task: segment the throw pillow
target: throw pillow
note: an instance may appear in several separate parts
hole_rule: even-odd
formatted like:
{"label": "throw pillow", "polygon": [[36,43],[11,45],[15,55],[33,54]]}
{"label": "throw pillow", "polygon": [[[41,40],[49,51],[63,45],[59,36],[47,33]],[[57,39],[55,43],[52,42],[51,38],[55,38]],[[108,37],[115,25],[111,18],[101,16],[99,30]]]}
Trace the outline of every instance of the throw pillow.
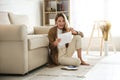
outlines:
{"label": "throw pillow", "polygon": [[10,23],[9,19],[8,14],[7,12],[0,12],[0,24],[10,24]]}
{"label": "throw pillow", "polygon": [[22,25],[22,24],[26,26],[27,26],[27,32],[28,34],[32,34],[33,32],[33,27],[31,25],[30,27],[29,18],[27,15],[18,15],[11,13],[9,13],[10,20],[12,24]]}

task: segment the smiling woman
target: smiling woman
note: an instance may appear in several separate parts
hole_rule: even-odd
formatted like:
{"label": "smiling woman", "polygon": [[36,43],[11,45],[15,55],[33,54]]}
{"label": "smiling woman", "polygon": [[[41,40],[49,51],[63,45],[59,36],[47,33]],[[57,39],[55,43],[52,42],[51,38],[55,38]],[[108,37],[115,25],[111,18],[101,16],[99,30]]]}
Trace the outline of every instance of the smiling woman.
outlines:
{"label": "smiling woman", "polygon": [[[83,38],[83,33],[79,31],[77,31],[72,28],[68,27],[66,20],[66,16],[62,13],[58,13],[55,18],[56,25],[49,30],[48,35],[49,42],[50,56],[49,61],[51,62],[48,64],[53,65],[62,65],[79,66],[80,64],[83,65],[90,65],[84,61],[82,57],[82,53],[81,40],[82,36]],[[70,42],[67,42],[61,46],[59,46],[59,45],[62,40],[63,39],[58,36],[62,34],[68,33],[69,31],[73,37]],[[76,50],[77,52],[78,58],[73,58],[72,56]]]}

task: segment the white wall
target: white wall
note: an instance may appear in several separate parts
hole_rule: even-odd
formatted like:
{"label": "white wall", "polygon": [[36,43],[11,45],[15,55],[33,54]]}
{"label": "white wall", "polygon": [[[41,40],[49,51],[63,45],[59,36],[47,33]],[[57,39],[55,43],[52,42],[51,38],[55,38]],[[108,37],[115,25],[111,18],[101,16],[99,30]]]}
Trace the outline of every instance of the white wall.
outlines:
{"label": "white wall", "polygon": [[104,1],[105,0],[72,0],[70,1],[71,3],[70,9],[71,13],[70,12],[71,16],[71,22],[70,22],[72,27],[74,27],[76,29],[84,32],[86,37],[90,36],[91,30],[93,26],[94,21],[104,19],[104,11],[103,13],[104,7],[104,3],[103,5]]}
{"label": "white wall", "polygon": [[[120,12],[120,8],[119,10],[120,5],[118,4],[120,4],[119,0],[71,0],[70,3],[71,1],[70,12],[71,19],[70,22],[71,26],[77,30],[82,31],[84,33],[85,37],[83,40],[83,46],[84,50],[86,50],[88,45],[88,43],[92,30],[94,23],[94,21],[102,20],[106,19],[110,21],[111,21],[112,27],[111,26],[111,31],[113,39],[113,43],[115,44],[116,48],[116,49],[120,51],[120,33],[119,29],[120,23],[119,25],[120,14],[119,16]],[[97,38],[95,40],[94,38],[91,44],[91,48],[94,50],[99,50],[100,46],[99,41]],[[97,31],[95,31],[94,36],[95,37],[97,37]]]}
{"label": "white wall", "polygon": [[32,26],[36,25],[37,26],[42,25],[41,18],[42,20],[42,15],[41,17],[42,13],[41,7],[42,5],[41,6],[42,0],[0,0],[0,11],[3,11],[12,12],[16,14],[25,14],[29,16],[30,21],[31,25],[34,25]]}
{"label": "white wall", "polygon": [[120,1],[118,0],[71,0],[71,4],[70,8],[71,14],[71,26],[78,30],[82,30],[85,34],[85,36],[89,37],[92,29],[93,27],[94,21],[103,20],[105,19],[110,21],[112,25],[111,30],[113,36],[118,37],[120,36],[120,32],[118,28],[118,26],[120,26],[119,22],[120,16],[120,8],[119,10],[120,5]]}
{"label": "white wall", "polygon": [[112,24],[111,31],[113,36],[120,37],[120,32],[119,28],[120,24],[120,19],[119,21],[120,17],[120,8],[119,10],[120,5],[120,1],[118,0],[106,0],[106,10],[107,8],[106,16],[104,16],[112,22]]}

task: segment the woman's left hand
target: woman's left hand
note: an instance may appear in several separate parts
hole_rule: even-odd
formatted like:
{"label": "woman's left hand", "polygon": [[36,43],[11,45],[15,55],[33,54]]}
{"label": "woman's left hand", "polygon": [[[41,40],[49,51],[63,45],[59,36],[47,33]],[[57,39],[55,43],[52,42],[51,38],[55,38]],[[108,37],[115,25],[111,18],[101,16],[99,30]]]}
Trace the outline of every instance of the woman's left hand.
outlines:
{"label": "woman's left hand", "polygon": [[72,28],[70,28],[70,32],[71,30],[72,34],[77,35],[77,31],[76,31]]}

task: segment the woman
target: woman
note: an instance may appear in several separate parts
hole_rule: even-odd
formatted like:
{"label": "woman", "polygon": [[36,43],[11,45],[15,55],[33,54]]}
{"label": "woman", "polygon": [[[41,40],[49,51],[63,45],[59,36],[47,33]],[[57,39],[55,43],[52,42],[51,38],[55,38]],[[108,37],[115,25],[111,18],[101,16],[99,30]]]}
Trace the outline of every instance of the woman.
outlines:
{"label": "woman", "polygon": [[[88,64],[82,59],[81,50],[81,37],[83,37],[83,33],[78,31],[76,31],[73,29],[68,27],[67,20],[64,14],[60,13],[58,15],[57,13],[55,20],[56,26],[52,27],[49,31],[48,36],[49,40],[50,56],[51,62],[56,65],[62,64],[60,65],[65,65],[72,66],[70,65],[75,66],[79,66],[80,64],[83,65],[90,65]],[[66,43],[64,46],[60,47],[58,47],[58,43],[59,44],[61,40],[62,39],[58,38],[58,35],[66,32],[70,32],[70,30],[73,35],[73,38],[71,42],[70,43]],[[77,50],[78,58],[73,58],[72,56],[75,50]]]}

